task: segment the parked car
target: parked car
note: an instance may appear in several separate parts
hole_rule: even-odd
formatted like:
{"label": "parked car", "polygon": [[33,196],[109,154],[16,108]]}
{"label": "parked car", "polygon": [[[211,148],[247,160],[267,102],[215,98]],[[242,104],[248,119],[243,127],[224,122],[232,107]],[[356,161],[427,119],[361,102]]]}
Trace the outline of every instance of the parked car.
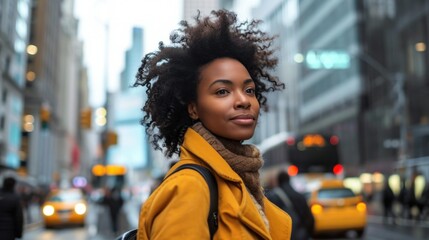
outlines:
{"label": "parked car", "polygon": [[326,180],[321,182],[320,186],[316,188],[308,194],[308,201],[313,215],[315,219],[315,225],[314,234],[317,235],[328,233],[346,233],[350,231],[355,231],[358,237],[363,235],[366,225],[366,220],[367,216],[366,205],[361,195],[357,195],[350,189],[344,186],[341,180]]}
{"label": "parked car", "polygon": [[84,195],[80,189],[59,189],[57,190],[53,190],[47,197],[44,203],[43,202],[42,210],[45,227],[49,228],[50,227],[66,225],[71,225],[71,224],[83,226],[85,225],[85,220],[87,212],[87,202]]}

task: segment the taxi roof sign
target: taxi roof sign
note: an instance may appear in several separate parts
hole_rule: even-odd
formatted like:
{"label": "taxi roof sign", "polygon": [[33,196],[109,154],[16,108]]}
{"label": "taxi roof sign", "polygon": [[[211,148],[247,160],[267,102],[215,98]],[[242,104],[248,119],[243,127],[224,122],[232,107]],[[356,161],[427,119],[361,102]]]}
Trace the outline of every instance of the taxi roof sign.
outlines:
{"label": "taxi roof sign", "polygon": [[106,175],[113,176],[124,175],[126,172],[126,167],[121,165],[107,165],[105,166],[101,164],[96,164],[98,165],[94,165],[92,169],[92,173],[96,176],[102,176]]}

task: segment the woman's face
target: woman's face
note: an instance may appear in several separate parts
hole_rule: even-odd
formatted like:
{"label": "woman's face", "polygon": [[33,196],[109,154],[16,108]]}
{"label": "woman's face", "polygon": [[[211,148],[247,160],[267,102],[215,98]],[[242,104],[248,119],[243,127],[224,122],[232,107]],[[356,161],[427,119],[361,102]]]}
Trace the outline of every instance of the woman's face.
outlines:
{"label": "woman's face", "polygon": [[255,85],[247,70],[239,61],[229,58],[218,58],[201,67],[200,80],[197,89],[197,101],[188,105],[188,111],[191,118],[195,119],[199,119],[206,128],[215,135],[232,140],[240,141],[248,139],[252,137],[256,126],[259,113],[259,103],[255,95]]}

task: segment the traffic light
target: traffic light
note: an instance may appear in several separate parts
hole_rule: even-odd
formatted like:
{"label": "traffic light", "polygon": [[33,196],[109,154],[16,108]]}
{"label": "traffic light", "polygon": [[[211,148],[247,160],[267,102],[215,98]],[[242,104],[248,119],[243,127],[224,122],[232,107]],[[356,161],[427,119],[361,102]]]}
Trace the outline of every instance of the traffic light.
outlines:
{"label": "traffic light", "polygon": [[112,145],[116,145],[117,143],[118,137],[117,133],[112,131],[108,131],[107,133],[106,140],[106,147],[108,147]]}
{"label": "traffic light", "polygon": [[107,121],[107,111],[104,107],[100,107],[95,110],[95,121],[96,125],[101,127],[106,125]]}
{"label": "traffic light", "polygon": [[92,109],[90,108],[86,108],[81,110],[80,123],[81,128],[84,129],[90,129],[92,124]]}
{"label": "traffic light", "polygon": [[48,128],[49,123],[51,116],[50,109],[46,106],[42,105],[40,109],[40,117],[42,129],[44,129]]}

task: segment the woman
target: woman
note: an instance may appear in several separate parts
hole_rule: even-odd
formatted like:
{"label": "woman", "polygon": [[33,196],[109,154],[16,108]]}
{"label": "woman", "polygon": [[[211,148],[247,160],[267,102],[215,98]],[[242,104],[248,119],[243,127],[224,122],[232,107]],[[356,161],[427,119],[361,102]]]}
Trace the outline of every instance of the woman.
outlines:
{"label": "woman", "polygon": [[209,212],[210,198],[209,188],[203,178],[197,171],[185,169],[168,176],[179,166],[190,163],[204,166],[212,172],[216,179],[218,187],[218,228],[213,239],[290,239],[291,221],[289,216],[266,199],[260,185],[258,171],[263,164],[259,151],[254,146],[243,144],[243,141],[252,138],[258,119],[260,106],[266,106],[266,98],[261,94],[281,89],[285,86],[267,72],[276,66],[277,60],[272,55],[271,44],[273,39],[257,29],[258,21],[239,23],[235,14],[224,10],[219,10],[204,18],[197,16],[195,26],[182,20],[181,27],[170,35],[172,46],[165,46],[160,42],[159,51],[147,54],[143,60],[138,72],[135,86],[146,86],[147,98],[143,110],[146,114],[142,121],[156,149],[164,147],[167,158],[179,153],[180,159],[167,173],[167,177],[144,204],[141,208],[138,231],[138,239],[210,239],[207,217]]}

